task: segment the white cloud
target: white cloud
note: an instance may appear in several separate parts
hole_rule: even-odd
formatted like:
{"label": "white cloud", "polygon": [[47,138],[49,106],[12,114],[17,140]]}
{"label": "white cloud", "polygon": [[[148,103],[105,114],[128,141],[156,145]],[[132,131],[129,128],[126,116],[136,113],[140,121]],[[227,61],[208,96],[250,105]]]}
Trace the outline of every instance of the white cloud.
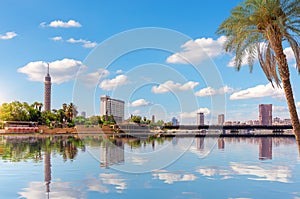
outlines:
{"label": "white cloud", "polygon": [[[58,60],[49,63],[50,67],[50,75],[52,79],[52,83],[55,83],[59,84],[61,83],[70,81],[75,79],[77,73],[80,68],[86,68],[86,66],[80,61],[79,61],[72,59],[64,58],[66,59]],[[27,75],[29,80],[32,81],[42,82],[44,81],[44,77],[47,71],[47,63],[42,61],[34,61],[36,62],[31,62],[25,65],[25,66],[18,69],[18,72],[23,73]]]}
{"label": "white cloud", "polygon": [[211,87],[208,87],[201,89],[194,94],[197,96],[203,97],[207,96],[211,96],[219,94],[223,94],[230,93],[234,91],[234,89],[228,86],[225,86],[219,89],[215,89]]}
{"label": "white cloud", "polygon": [[50,40],[57,41],[62,41],[63,40],[61,36],[56,36],[49,39],[52,39]]}
{"label": "white cloud", "polygon": [[[283,50],[286,56],[288,62],[295,60],[294,54],[291,48],[292,47],[288,47]],[[242,62],[241,66],[245,66],[248,65],[248,57],[249,57],[247,53],[246,54],[246,55],[242,61]],[[236,66],[235,61],[235,57],[233,57],[227,65],[227,66],[231,67],[235,67]],[[265,47],[265,43],[260,43],[261,47]],[[258,58],[256,57],[255,61],[258,61]]]}
{"label": "white cloud", "polygon": [[208,58],[218,57],[218,56],[222,55],[223,51],[223,45],[227,37],[223,36],[222,36],[215,40],[211,38],[202,38],[194,40],[191,40],[187,42],[181,46],[182,51],[176,53],[172,55],[167,58],[167,63],[176,63],[187,64],[190,62],[195,63],[199,63]]}
{"label": "white cloud", "polygon": [[276,87],[276,86],[273,88],[271,83],[266,84],[268,85],[259,85],[243,90],[234,93],[230,96],[230,100],[238,100],[245,99],[258,98],[270,96],[275,97],[283,97],[284,95],[284,90]]}
{"label": "white cloud", "polygon": [[53,21],[48,24],[45,22],[40,23],[41,28],[42,27],[46,27],[61,28],[73,28],[73,27],[77,28],[83,26],[80,23],[74,20],[70,20],[66,22],[59,20],[55,20]]}
{"label": "white cloud", "polygon": [[300,102],[297,102],[297,107],[300,108]]}
{"label": "white cloud", "polygon": [[116,71],[116,74],[120,74],[124,72],[120,69]]}
{"label": "white cloud", "polygon": [[197,114],[198,113],[202,112],[203,113],[206,115],[206,114],[210,114],[210,110],[207,108],[200,108],[196,110],[191,112],[184,112],[180,113],[180,117],[184,119],[192,118],[196,118]]}
{"label": "white cloud", "polygon": [[291,47],[288,47],[283,50],[286,56],[287,61],[291,61],[295,60],[295,57]]}
{"label": "white cloud", "polygon": [[153,86],[152,88],[152,92],[155,93],[164,93],[174,91],[172,92],[181,91],[185,91],[194,89],[199,83],[197,82],[190,81],[184,84],[176,83],[172,82],[174,81],[169,80],[164,83],[157,86]]}
{"label": "white cloud", "polygon": [[92,42],[87,40],[81,39],[77,39],[77,40],[73,38],[71,38],[67,40],[67,42],[72,43],[81,43],[84,48],[92,48],[96,46],[97,44],[96,42]]}
{"label": "white cloud", "polygon": [[92,72],[87,74],[83,74],[80,76],[78,77],[80,78],[88,85],[94,86],[98,84],[99,80],[104,78],[108,76],[111,73],[108,70],[101,68],[96,71],[97,72]]}
{"label": "white cloud", "polygon": [[0,34],[0,40],[8,40],[13,38],[17,36],[18,35],[14,32],[6,32],[4,35]]}
{"label": "white cloud", "polygon": [[131,113],[134,115],[138,115],[142,112],[140,110],[136,110]]}
{"label": "white cloud", "polygon": [[125,85],[128,83],[127,78],[127,76],[125,75],[119,75],[114,78],[110,80],[104,80],[100,83],[99,87],[104,90],[112,90],[120,86]]}
{"label": "white cloud", "polygon": [[150,105],[151,103],[150,102],[145,100],[146,99],[139,99],[137,100],[136,100],[129,104],[129,106],[133,107],[146,106]]}
{"label": "white cloud", "polygon": [[281,112],[288,111],[288,108],[285,106],[273,106],[273,111]]}
{"label": "white cloud", "polygon": [[[227,65],[229,67],[236,67],[235,58],[235,56],[234,56]],[[247,66],[248,64],[248,55],[244,57],[242,61],[241,66]]]}

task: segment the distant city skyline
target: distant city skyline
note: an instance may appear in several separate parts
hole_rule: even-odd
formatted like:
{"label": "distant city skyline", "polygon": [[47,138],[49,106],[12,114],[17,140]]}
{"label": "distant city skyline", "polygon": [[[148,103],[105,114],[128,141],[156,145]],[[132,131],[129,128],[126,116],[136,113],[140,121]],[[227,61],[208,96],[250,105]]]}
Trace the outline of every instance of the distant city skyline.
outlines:
{"label": "distant city skyline", "polygon": [[[128,118],[132,114],[139,114],[151,118],[154,114],[156,120],[170,121],[174,115],[183,124],[196,124],[195,116],[197,112],[204,112],[206,122],[217,123],[219,114],[224,114],[227,121],[243,121],[256,120],[259,109],[257,104],[273,104],[273,117],[290,118],[283,90],[278,88],[273,88],[266,78],[258,63],[255,63],[251,74],[247,66],[243,66],[238,73],[233,66],[233,54],[225,53],[222,48],[226,38],[215,34],[218,27],[225,18],[230,15],[230,10],[242,1],[234,0],[218,6],[221,1],[193,1],[189,3],[182,1],[174,1],[170,7],[169,2],[159,1],[148,2],[135,0],[130,3],[116,1],[100,2],[85,2],[61,1],[56,0],[39,2],[35,0],[31,2],[14,2],[6,1],[2,2],[0,10],[0,50],[2,54],[0,62],[1,73],[0,84],[1,89],[0,103],[6,102],[17,101],[32,103],[36,101],[44,102],[44,78],[47,67],[46,63],[50,63],[51,81],[51,108],[58,109],[64,103],[75,102],[74,95],[74,89],[79,73],[87,71],[84,81],[93,87],[94,93],[92,101],[94,108],[94,112],[88,111],[82,106],[77,107],[79,112],[86,112],[86,116],[100,115],[100,106],[99,99],[101,95],[109,95],[115,98],[121,98],[117,92],[124,92],[139,82],[144,82],[143,86],[131,93],[129,98],[123,99],[125,111],[124,118]],[[182,41],[174,52],[146,49],[134,51],[120,57],[107,66],[98,65],[98,70],[89,71],[91,64],[86,62],[88,56],[97,49],[98,45],[117,34],[132,29],[145,27],[160,27],[174,30],[186,35],[192,39]],[[212,87],[207,84],[207,80],[214,78],[197,72],[180,57],[184,56],[195,62],[200,62],[201,68],[215,66],[222,78],[222,87]],[[292,84],[298,112],[300,111],[300,91],[298,87],[300,79],[295,67],[295,61],[290,47],[284,45],[284,51],[289,62]],[[220,111],[211,104],[211,96],[219,98],[224,95],[226,112]],[[143,68],[139,74],[131,72]],[[182,99],[189,93],[192,98]],[[112,52],[123,46],[118,46]],[[203,49],[198,49],[200,44]]]}

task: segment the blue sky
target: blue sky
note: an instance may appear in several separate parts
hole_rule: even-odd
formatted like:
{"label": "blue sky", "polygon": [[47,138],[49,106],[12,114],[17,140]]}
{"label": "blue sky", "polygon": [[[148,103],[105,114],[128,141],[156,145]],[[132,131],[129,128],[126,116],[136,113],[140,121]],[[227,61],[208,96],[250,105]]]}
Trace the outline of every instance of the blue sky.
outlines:
{"label": "blue sky", "polygon": [[[219,0],[205,1],[110,1],[72,1],[2,0],[0,8],[0,50],[1,54],[0,103],[16,100],[30,102],[39,101],[43,102],[43,80],[46,70],[46,62],[50,63],[50,72],[53,80],[52,93],[52,108],[60,108],[63,103],[78,102],[79,111],[87,111],[89,115],[99,114],[99,96],[105,94],[125,100],[126,104],[126,117],[130,114],[136,114],[149,117],[155,113],[157,119],[163,119],[169,122],[173,116],[177,117],[181,123],[193,124],[196,120],[196,112],[201,111],[206,113],[207,121],[214,123],[217,114],[225,112],[227,120],[234,120],[245,121],[252,119],[258,119],[258,103],[273,103],[273,115],[288,119],[288,111],[282,89],[273,89],[265,77],[259,65],[255,65],[253,72],[249,73],[248,66],[243,66],[239,73],[229,64],[234,55],[222,51],[223,37],[215,33],[221,22],[230,14],[230,10],[240,2],[236,0],[229,1],[225,3]],[[116,35],[121,34],[125,31],[147,28],[156,27],[185,35],[187,39],[177,40],[172,43],[172,38],[167,37],[158,41],[163,45],[168,41],[174,45],[173,51],[146,48],[137,50],[133,50],[116,58],[108,65],[100,65],[103,61],[103,54],[115,53],[126,45],[130,46],[138,42],[138,38],[148,39],[140,35],[117,44],[110,48],[101,44],[114,39]],[[295,62],[292,57],[291,50],[286,47],[285,52],[289,60],[295,99],[299,110],[300,104],[300,79],[294,66]],[[215,87],[209,83],[216,79],[216,75],[209,73],[210,67],[219,72],[221,84]],[[220,108],[213,101],[223,97],[227,106]],[[199,65],[196,69],[193,64],[184,62],[182,56]],[[205,69],[209,72],[204,76],[198,72]],[[89,87],[78,85],[89,82]],[[151,40],[152,34],[147,36]],[[223,102],[218,104],[223,107]]]}

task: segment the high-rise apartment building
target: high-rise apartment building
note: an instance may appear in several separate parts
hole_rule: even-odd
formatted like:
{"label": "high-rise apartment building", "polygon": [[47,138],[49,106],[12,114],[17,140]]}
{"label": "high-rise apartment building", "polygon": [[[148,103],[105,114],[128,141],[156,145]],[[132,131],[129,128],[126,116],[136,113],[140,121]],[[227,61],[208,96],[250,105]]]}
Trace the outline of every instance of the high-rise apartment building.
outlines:
{"label": "high-rise apartment building", "polygon": [[259,124],[262,125],[272,125],[272,104],[260,104],[259,107]]}
{"label": "high-rise apartment building", "polygon": [[219,116],[218,114],[218,125],[224,125],[225,119],[225,118],[224,114],[220,114]]}
{"label": "high-rise apartment building", "polygon": [[45,77],[44,86],[44,110],[46,111],[50,111],[51,109],[51,78],[49,72],[49,65],[48,63],[47,73]]}
{"label": "high-rise apartment building", "polygon": [[105,115],[109,116],[111,115],[113,116],[116,123],[122,123],[124,120],[124,101],[116,99],[111,98],[108,96],[101,96],[100,101],[101,99],[100,108],[100,115]]}
{"label": "high-rise apartment building", "polygon": [[202,112],[198,113],[197,114],[197,125],[204,125],[204,113],[200,113]]}

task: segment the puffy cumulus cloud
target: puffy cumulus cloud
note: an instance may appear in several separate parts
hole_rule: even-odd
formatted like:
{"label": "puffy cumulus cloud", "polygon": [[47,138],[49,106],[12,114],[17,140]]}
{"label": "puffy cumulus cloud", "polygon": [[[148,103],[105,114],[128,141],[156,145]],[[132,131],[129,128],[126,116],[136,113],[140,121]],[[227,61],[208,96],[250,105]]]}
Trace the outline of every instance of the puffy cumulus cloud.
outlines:
{"label": "puffy cumulus cloud", "polygon": [[197,115],[197,113],[201,113],[200,112],[205,114],[206,115],[210,114],[210,110],[207,108],[200,108],[196,110],[191,112],[184,112],[180,113],[180,117],[184,119],[193,118],[195,118]]}
{"label": "puffy cumulus cloud", "polygon": [[104,80],[100,83],[99,87],[104,90],[112,90],[118,87],[128,84],[127,76],[125,75],[120,75],[116,76],[116,77],[112,79],[108,79]]}
{"label": "puffy cumulus cloud", "polygon": [[40,26],[43,27],[62,28],[78,28],[82,26],[80,23],[74,20],[70,20],[66,22],[59,20],[55,20],[53,21],[48,24],[45,22],[40,23]]}
{"label": "puffy cumulus cloud", "polygon": [[275,86],[274,89],[271,83],[266,84],[268,85],[259,85],[243,90],[235,92],[230,96],[230,100],[238,100],[256,98],[260,98],[269,96],[276,97],[283,97],[284,95],[284,90]]}
{"label": "puffy cumulus cloud", "polygon": [[176,83],[174,83],[174,82],[170,80],[165,82],[164,83],[157,86],[153,86],[152,88],[152,92],[155,93],[164,93],[169,92],[184,91],[191,90],[195,88],[199,83],[197,82],[190,81],[184,84]]}
{"label": "puffy cumulus cloud", "polygon": [[136,100],[130,103],[129,106],[134,107],[147,106],[151,104],[150,102],[145,100],[146,99],[140,99]]}
{"label": "puffy cumulus cloud", "polygon": [[8,40],[13,38],[17,36],[18,35],[14,32],[7,32],[4,34],[0,34],[0,40]]}
{"label": "puffy cumulus cloud", "polygon": [[52,39],[50,40],[57,41],[62,41],[64,39],[60,36],[56,36],[49,39]]}
{"label": "puffy cumulus cloud", "polygon": [[175,182],[181,182],[194,181],[198,178],[193,174],[185,173],[182,174],[178,173],[157,172],[156,172],[152,174],[153,177],[160,180],[164,181],[164,183],[171,184],[173,184]]}
{"label": "puffy cumulus cloud", "polygon": [[[291,48],[292,47],[288,47],[283,50],[285,54],[288,61],[289,62],[294,61],[295,59],[294,54]],[[249,56],[247,52],[246,51],[246,55],[242,61],[242,64],[240,65],[244,66],[248,65],[248,60]],[[227,66],[231,67],[235,67],[236,65],[235,61],[235,57],[233,57],[227,65]],[[264,48],[266,44],[264,43],[262,43],[260,44],[261,48]],[[255,61],[258,61],[258,59],[257,57]]]}
{"label": "puffy cumulus cloud", "polygon": [[[52,79],[52,83],[56,83],[59,84],[61,83],[70,81],[75,79],[76,75],[80,68],[82,69],[87,67],[80,61],[79,61],[72,59],[64,58],[66,59],[58,60],[49,63],[50,67],[50,74]],[[44,81],[44,77],[47,71],[47,63],[42,61],[34,61],[36,62],[31,62],[22,67],[17,70],[19,73],[23,73],[27,75],[29,80],[32,81],[42,82]]]}
{"label": "puffy cumulus cloud", "polygon": [[120,69],[116,71],[116,74],[120,74],[124,72]]}
{"label": "puffy cumulus cloud", "polygon": [[208,58],[212,58],[220,56],[224,52],[223,49],[223,45],[226,40],[226,36],[222,36],[215,40],[211,38],[202,38],[194,40],[187,41],[186,43],[181,46],[182,51],[176,53],[172,55],[167,58],[167,63],[181,64],[196,63],[200,63],[206,59]]}
{"label": "puffy cumulus cloud", "polygon": [[213,87],[208,87],[201,89],[195,93],[195,95],[200,97],[211,96],[219,94],[223,94],[230,93],[234,91],[234,89],[228,86],[224,86],[224,87],[217,89],[211,88]]}
{"label": "puffy cumulus cloud", "polygon": [[102,68],[98,69],[97,71],[85,74],[82,74],[78,77],[86,84],[92,86],[94,86],[98,84],[99,80],[104,78],[108,76],[111,73],[107,70]]}
{"label": "puffy cumulus cloud", "polygon": [[300,102],[297,102],[297,107],[300,108]]}
{"label": "puffy cumulus cloud", "polygon": [[92,42],[87,40],[81,39],[77,39],[71,38],[66,41],[69,43],[78,43],[83,44],[81,45],[85,48],[94,48],[97,44],[96,42]]}
{"label": "puffy cumulus cloud", "polygon": [[292,61],[295,60],[294,52],[293,52],[291,47],[288,47],[283,50],[285,54],[288,61]]}

